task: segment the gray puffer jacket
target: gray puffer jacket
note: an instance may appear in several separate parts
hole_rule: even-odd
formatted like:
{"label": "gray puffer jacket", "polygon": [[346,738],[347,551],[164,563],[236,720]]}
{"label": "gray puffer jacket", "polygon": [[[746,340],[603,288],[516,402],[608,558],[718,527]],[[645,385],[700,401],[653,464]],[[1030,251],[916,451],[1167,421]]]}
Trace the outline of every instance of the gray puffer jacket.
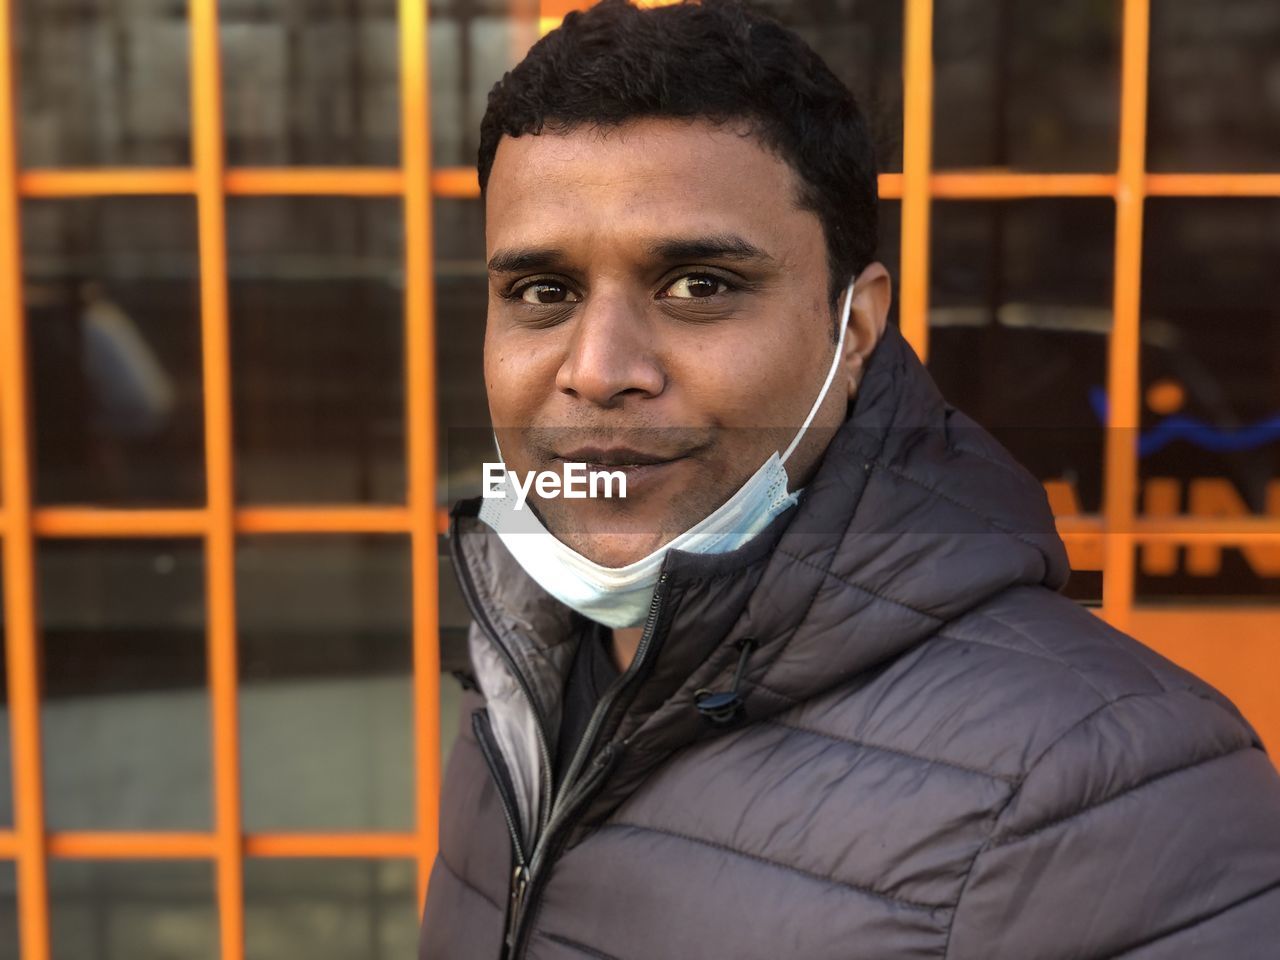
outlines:
{"label": "gray puffer jacket", "polygon": [[[438,858],[430,882],[420,949],[421,960],[840,960],[910,958],[1057,960],[1280,957],[1280,780],[1256,733],[1226,697],[1060,594],[1069,567],[1041,486],[986,432],[946,403],[898,331],[891,327],[872,355],[853,408],[800,503],[742,549],[720,557],[669,553],[636,661],[603,698],[564,787],[552,796],[549,768],[575,632],[569,612],[534,585],[466,503],[456,509],[451,547],[473,613],[472,662],[484,696],[468,695],[464,728],[446,773]],[[699,690],[726,694],[728,723],[699,710]]]}

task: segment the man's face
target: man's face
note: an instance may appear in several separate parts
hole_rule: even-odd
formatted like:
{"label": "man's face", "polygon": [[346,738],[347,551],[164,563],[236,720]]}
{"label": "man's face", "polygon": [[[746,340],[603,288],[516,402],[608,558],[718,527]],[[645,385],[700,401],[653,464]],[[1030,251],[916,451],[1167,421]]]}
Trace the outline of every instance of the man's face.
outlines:
{"label": "man's face", "polygon": [[[486,242],[490,284],[484,370],[490,410],[508,470],[560,472],[564,462],[583,462],[627,474],[627,499],[530,499],[548,529],[569,546],[605,566],[621,566],[645,556],[719,507],[772,453],[786,448],[821,389],[835,349],[825,240],[818,216],[797,206],[797,181],[789,166],[739,129],[697,121],[643,119],[617,127],[501,139],[486,190]],[[840,422],[887,314],[889,282],[882,266],[873,263],[860,277],[840,369],[810,431],[787,464],[793,488],[808,477]]]}

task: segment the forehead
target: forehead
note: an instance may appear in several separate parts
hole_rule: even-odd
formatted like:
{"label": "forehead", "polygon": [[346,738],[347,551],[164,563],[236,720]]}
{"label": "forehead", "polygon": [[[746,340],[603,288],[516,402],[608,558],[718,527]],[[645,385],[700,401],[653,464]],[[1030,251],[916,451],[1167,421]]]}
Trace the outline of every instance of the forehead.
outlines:
{"label": "forehead", "polygon": [[797,177],[788,165],[740,125],[717,125],[704,121],[645,119],[607,128],[581,127],[573,130],[501,139],[486,189],[486,243],[489,250],[530,241],[563,243],[663,235],[689,230],[737,233],[763,246],[780,247],[811,242],[819,224],[816,216],[798,205]]}

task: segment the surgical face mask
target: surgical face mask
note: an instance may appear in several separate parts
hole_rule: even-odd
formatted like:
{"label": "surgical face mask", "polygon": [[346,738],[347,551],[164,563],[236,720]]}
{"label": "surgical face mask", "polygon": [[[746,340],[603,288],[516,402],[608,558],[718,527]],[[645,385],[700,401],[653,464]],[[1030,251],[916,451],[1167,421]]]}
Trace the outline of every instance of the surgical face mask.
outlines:
{"label": "surgical face mask", "polygon": [[854,284],[852,280],[846,289],[837,345],[826,379],[801,427],[783,453],[775,451],[725,503],[687,530],[648,555],[625,566],[614,568],[602,566],[568,547],[548,531],[529,508],[520,509],[508,473],[503,497],[485,497],[478,518],[492,528],[526,573],[547,592],[586,617],[613,628],[638,627],[646,617],[665,555],[670,549],[705,554],[729,552],[747,543],[777,516],[797,502],[800,491],[788,492],[788,476],[784,466],[798,445],[826,397],[841,364]]}

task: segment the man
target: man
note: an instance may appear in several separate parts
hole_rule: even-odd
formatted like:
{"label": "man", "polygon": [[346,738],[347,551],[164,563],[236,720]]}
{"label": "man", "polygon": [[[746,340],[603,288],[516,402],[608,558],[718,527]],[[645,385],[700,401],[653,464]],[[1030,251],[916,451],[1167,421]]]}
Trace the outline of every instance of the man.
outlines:
{"label": "man", "polygon": [[[795,35],[731,2],[641,10],[608,0],[544,37],[491,92],[480,151],[490,289],[484,375],[509,495],[460,504],[450,538],[456,569],[474,617],[470,651],[478,685],[445,778],[440,841],[420,942],[423,960],[996,958],[1280,956],[1280,780],[1254,731],[1227,698],[1060,595],[1069,567],[1041,485],[986,433],[945,401],[887,316],[891,282],[875,255],[876,164],[853,96]],[[627,497],[566,498],[522,479],[577,464],[626,478]]]}

